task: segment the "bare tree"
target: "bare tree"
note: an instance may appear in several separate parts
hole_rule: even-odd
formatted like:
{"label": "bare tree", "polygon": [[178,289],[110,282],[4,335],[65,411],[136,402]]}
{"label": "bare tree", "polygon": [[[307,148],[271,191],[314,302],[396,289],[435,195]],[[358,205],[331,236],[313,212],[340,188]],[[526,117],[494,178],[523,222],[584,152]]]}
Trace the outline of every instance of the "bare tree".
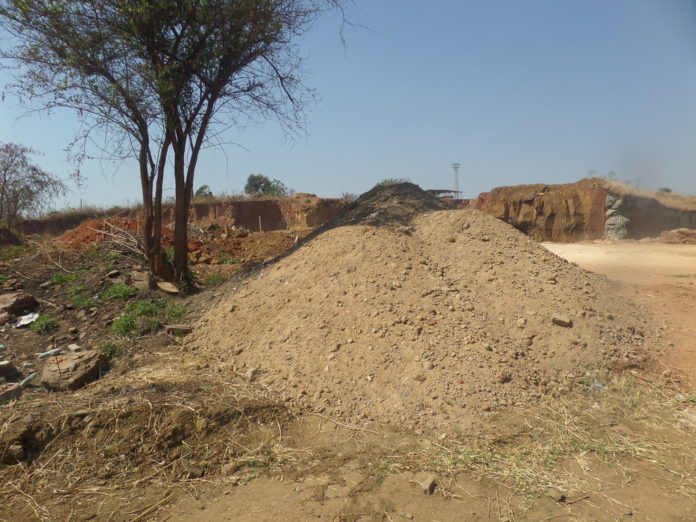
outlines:
{"label": "bare tree", "polygon": [[138,159],[145,215],[144,232],[145,249],[152,271],[161,274],[161,206],[164,175],[171,163],[175,185],[175,240],[174,275],[179,281],[187,278],[187,223],[197,161],[213,126],[233,126],[246,117],[277,118],[289,132],[301,128],[304,122],[303,108],[313,93],[302,85],[301,59],[295,42],[327,8],[340,8],[340,0],[90,0],[57,2],[50,0],[0,0],[0,23],[18,44],[2,54],[19,67],[17,93],[46,108],[68,107],[76,110],[84,122],[84,139],[95,127],[107,131],[112,153],[118,157],[132,156]]}
{"label": "bare tree", "polygon": [[55,176],[32,164],[29,157],[35,151],[22,145],[7,143],[0,146],[0,219],[7,228],[12,229],[20,217],[27,217],[36,215],[47,209],[51,202],[57,197],[65,194],[67,189],[63,182]]}

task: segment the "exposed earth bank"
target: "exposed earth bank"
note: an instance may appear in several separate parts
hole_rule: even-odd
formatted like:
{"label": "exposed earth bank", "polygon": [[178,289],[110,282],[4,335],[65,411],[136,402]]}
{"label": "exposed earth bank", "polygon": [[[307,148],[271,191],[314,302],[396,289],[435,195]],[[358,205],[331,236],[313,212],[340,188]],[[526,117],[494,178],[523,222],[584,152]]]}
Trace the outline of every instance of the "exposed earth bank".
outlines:
{"label": "exposed earth bank", "polygon": [[651,195],[620,184],[597,178],[582,180],[576,183],[549,185],[540,184],[499,187],[480,195],[473,203],[473,207],[509,223],[538,241],[571,242],[590,239],[608,238],[615,239],[637,239],[659,236],[663,231],[681,228],[696,228],[696,198],[669,194]]}

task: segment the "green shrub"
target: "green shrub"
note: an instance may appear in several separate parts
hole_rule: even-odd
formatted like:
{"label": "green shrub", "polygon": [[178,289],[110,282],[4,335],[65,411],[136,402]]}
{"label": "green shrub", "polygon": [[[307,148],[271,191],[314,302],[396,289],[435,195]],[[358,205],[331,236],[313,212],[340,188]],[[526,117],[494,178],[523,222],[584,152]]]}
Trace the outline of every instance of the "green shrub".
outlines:
{"label": "green shrub", "polygon": [[378,182],[375,186],[375,187],[380,186],[382,186],[398,184],[404,183],[411,182],[411,180],[407,178],[385,178]]}
{"label": "green shrub", "polygon": [[0,259],[7,260],[19,257],[24,253],[24,246],[13,246],[3,250],[0,254]]}
{"label": "green shrub", "polygon": [[72,302],[75,307],[82,308],[86,308],[92,306],[94,302],[93,298],[85,296],[80,295],[76,295],[72,297]]}
{"label": "green shrub", "polygon": [[57,327],[58,320],[52,317],[48,316],[40,316],[37,320],[30,324],[30,329],[37,333],[46,333],[53,330]]}
{"label": "green shrub", "polygon": [[174,255],[175,251],[173,247],[169,248],[165,248],[163,249],[163,253],[165,258],[168,263],[173,263]]}
{"label": "green shrub", "polygon": [[75,285],[68,289],[68,293],[73,296],[81,293],[87,289],[84,285]]}
{"label": "green shrub", "polygon": [[74,281],[77,279],[77,274],[61,273],[54,274],[52,279],[55,284],[62,284]]}
{"label": "green shrub", "polygon": [[221,274],[210,274],[205,280],[205,285],[210,286],[216,286],[222,284],[226,279],[226,277]]}
{"label": "green shrub", "polygon": [[101,343],[97,348],[106,356],[109,361],[120,355],[122,351],[122,345],[112,340],[108,340]]}
{"label": "green shrub", "polygon": [[106,299],[112,298],[124,300],[128,300],[136,295],[136,291],[134,288],[122,283],[116,283],[102,292],[102,297]]}
{"label": "green shrub", "polygon": [[186,314],[186,310],[184,306],[178,305],[174,303],[168,302],[165,308],[165,317],[168,322],[180,322],[184,320]]}
{"label": "green shrub", "polygon": [[151,300],[153,301],[144,300],[135,302],[129,303],[126,306],[126,310],[140,317],[154,317],[166,304],[159,300]]}
{"label": "green shrub", "polygon": [[126,336],[131,334],[136,331],[137,327],[137,321],[135,316],[131,314],[127,313],[115,319],[110,328],[117,334],[121,336]]}
{"label": "green shrub", "polygon": [[137,322],[138,329],[141,334],[151,333],[155,333],[162,327],[162,323],[159,319],[150,317],[141,317]]}
{"label": "green shrub", "polygon": [[226,253],[222,253],[218,255],[217,259],[220,264],[235,264],[239,263],[239,259],[233,257],[229,257]]}

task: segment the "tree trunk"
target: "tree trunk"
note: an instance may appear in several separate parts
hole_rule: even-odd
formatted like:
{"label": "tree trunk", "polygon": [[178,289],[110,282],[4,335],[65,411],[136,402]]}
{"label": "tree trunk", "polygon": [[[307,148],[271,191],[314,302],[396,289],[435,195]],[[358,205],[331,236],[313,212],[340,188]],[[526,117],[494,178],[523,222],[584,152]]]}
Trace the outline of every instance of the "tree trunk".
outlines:
{"label": "tree trunk", "polygon": [[187,238],[188,210],[188,202],[186,197],[187,187],[185,176],[185,139],[181,136],[173,142],[174,160],[175,194],[175,219],[174,242],[174,279],[177,281],[189,281],[188,266],[188,243]]}
{"label": "tree trunk", "polygon": [[153,219],[152,196],[152,186],[151,179],[149,175],[146,150],[142,145],[139,157],[140,175],[143,200],[144,221],[143,232],[143,241],[146,260],[149,262],[150,270],[154,273],[154,265],[153,248],[154,244],[153,239]]}

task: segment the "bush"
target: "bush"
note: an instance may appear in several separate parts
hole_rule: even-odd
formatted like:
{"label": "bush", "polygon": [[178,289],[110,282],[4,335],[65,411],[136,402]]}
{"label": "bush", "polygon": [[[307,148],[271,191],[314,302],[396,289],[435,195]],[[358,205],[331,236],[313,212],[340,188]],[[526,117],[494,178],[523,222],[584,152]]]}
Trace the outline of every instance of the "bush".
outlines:
{"label": "bush", "polygon": [[116,283],[107,289],[102,293],[102,297],[107,299],[112,298],[124,300],[130,299],[136,295],[136,291],[134,288],[122,283]]}
{"label": "bush", "polygon": [[94,302],[93,298],[79,295],[72,296],[72,302],[75,307],[82,308],[86,308],[92,306]]}
{"label": "bush", "polygon": [[152,317],[156,315],[159,310],[163,307],[163,304],[157,301],[143,301],[145,300],[130,303],[126,306],[126,310],[140,317],[146,316],[147,317]]}
{"label": "bush", "polygon": [[407,178],[385,178],[378,182],[375,186],[375,187],[380,186],[391,185],[403,183],[411,182],[411,180]]}
{"label": "bush", "polygon": [[68,293],[73,296],[74,296],[81,293],[87,289],[84,285],[76,285],[68,289]]}
{"label": "bush", "polygon": [[131,314],[127,313],[115,319],[110,328],[118,335],[123,336],[127,336],[131,334],[136,331],[137,327],[137,321],[135,316]]}
{"label": "bush", "polygon": [[77,274],[59,273],[54,274],[52,279],[55,284],[63,284],[69,282],[75,281],[77,278]]}
{"label": "bush", "polygon": [[48,316],[40,316],[37,320],[30,324],[30,329],[37,333],[45,333],[49,332],[53,330],[57,327],[58,320],[52,317]]}
{"label": "bush", "polygon": [[210,274],[205,280],[205,285],[210,286],[216,286],[221,284],[227,279],[221,274]]}
{"label": "bush", "polygon": [[186,310],[184,306],[173,304],[175,303],[167,303],[165,310],[165,318],[170,322],[179,322],[184,320],[186,314]]}
{"label": "bush", "polygon": [[102,352],[106,356],[109,361],[120,355],[122,351],[122,346],[114,341],[108,340],[103,342],[98,346],[98,350]]}

